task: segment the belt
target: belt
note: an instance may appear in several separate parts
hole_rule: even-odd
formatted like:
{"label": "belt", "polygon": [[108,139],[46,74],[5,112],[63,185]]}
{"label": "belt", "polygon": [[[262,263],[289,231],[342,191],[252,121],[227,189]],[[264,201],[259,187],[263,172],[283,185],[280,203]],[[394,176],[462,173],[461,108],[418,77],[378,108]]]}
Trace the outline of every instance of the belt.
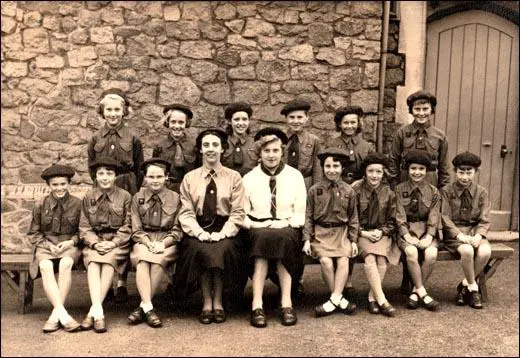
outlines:
{"label": "belt", "polygon": [[227,216],[223,216],[217,215],[211,220],[204,220],[203,221],[202,216],[197,216],[197,221],[200,226],[206,231],[211,233],[212,232],[216,232],[222,230],[223,227],[227,221],[229,217]]}
{"label": "belt", "polygon": [[144,226],[143,229],[145,231],[152,232],[156,232],[169,231],[166,229],[164,229],[160,227],[156,228],[158,227],[148,227]]}
{"label": "belt", "polygon": [[277,220],[274,218],[257,218],[249,214],[247,215],[250,219],[251,220],[257,222],[264,222],[268,220]]}
{"label": "belt", "polygon": [[113,234],[117,233],[118,229],[114,229],[109,227],[110,228],[103,228],[97,229],[95,230],[97,234]]}
{"label": "belt", "polygon": [[316,225],[326,228],[330,228],[346,226],[348,224],[346,223],[342,223],[324,222],[315,222],[315,226]]}
{"label": "belt", "polygon": [[417,222],[425,221],[428,219],[423,219],[416,217],[407,217],[407,222],[412,222],[410,223]]}

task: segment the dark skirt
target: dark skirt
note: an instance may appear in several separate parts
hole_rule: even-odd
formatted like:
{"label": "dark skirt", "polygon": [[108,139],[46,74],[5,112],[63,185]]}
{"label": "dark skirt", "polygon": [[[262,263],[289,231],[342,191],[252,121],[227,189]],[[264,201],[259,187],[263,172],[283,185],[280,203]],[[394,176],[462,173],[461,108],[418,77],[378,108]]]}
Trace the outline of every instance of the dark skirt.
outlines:
{"label": "dark skirt", "polygon": [[269,264],[268,274],[269,278],[276,275],[276,261],[280,260],[291,276],[293,280],[297,282],[302,275],[304,267],[303,262],[301,235],[301,230],[295,228],[288,227],[280,229],[265,228],[253,229],[249,232],[252,246],[250,255],[253,259],[257,257],[267,259]]}

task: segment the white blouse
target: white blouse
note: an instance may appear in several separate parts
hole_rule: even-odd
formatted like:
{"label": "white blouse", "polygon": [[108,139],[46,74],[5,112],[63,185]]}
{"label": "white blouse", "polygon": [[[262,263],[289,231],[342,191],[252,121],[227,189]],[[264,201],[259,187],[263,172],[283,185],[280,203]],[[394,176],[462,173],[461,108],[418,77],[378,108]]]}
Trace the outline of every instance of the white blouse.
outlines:
{"label": "white blouse", "polygon": [[[306,205],[306,199],[307,195],[305,183],[302,174],[298,170],[287,165],[284,168],[276,177],[276,219],[287,219],[290,226],[295,228],[303,226],[305,221]],[[243,225],[244,228],[251,228],[251,219],[247,216],[248,214],[258,219],[272,218],[271,213],[271,192],[269,184],[270,176],[264,173],[259,164],[242,178],[245,192],[245,198],[244,207],[246,215]]]}

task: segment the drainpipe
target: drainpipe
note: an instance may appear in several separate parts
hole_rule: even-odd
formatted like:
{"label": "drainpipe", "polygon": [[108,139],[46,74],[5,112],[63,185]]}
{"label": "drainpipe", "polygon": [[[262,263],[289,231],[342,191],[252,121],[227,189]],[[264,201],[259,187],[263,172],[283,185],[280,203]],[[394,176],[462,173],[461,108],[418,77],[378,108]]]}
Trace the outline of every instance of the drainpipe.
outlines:
{"label": "drainpipe", "polygon": [[385,86],[386,66],[388,42],[389,19],[390,15],[390,1],[383,1],[383,19],[382,30],[381,53],[379,72],[379,90],[377,119],[376,136],[376,148],[377,152],[382,153],[383,151],[383,140],[384,114],[383,110],[384,106],[384,94]]}

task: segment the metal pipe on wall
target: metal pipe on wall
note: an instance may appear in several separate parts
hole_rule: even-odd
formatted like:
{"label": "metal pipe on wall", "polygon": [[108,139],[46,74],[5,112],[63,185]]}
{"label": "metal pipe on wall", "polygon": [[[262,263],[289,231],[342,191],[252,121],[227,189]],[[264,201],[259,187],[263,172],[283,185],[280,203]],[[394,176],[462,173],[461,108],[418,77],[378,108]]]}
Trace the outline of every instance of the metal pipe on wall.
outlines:
{"label": "metal pipe on wall", "polygon": [[389,21],[390,15],[390,1],[383,1],[383,19],[382,30],[381,53],[379,72],[379,85],[378,108],[377,116],[376,139],[376,151],[382,153],[383,151],[383,143],[384,113],[384,98],[385,86],[386,66],[388,42]]}

